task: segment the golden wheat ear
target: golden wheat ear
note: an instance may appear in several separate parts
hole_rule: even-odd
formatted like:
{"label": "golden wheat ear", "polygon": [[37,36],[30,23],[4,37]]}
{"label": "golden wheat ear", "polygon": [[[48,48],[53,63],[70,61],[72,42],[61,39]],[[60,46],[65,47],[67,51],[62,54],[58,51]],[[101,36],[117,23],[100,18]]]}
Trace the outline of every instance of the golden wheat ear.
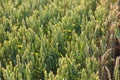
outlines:
{"label": "golden wheat ear", "polygon": [[112,57],[110,56],[111,54],[113,49],[111,47],[110,50],[109,48],[101,58],[102,63],[105,63],[108,59],[108,58]]}

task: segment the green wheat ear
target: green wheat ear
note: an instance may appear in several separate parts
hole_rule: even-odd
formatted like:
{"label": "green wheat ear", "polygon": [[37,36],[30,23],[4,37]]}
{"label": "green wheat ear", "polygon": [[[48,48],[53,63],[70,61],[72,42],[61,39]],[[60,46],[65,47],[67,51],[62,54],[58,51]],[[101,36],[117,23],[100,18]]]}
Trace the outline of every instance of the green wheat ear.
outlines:
{"label": "green wheat ear", "polygon": [[114,70],[114,76],[115,80],[116,80],[120,79],[120,57],[118,57],[117,56],[115,65]]}

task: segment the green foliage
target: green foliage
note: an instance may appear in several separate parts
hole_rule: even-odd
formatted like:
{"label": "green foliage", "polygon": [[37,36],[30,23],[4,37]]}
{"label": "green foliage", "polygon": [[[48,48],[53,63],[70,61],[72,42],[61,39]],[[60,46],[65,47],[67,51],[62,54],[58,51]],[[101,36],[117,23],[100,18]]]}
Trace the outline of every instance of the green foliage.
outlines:
{"label": "green foliage", "polygon": [[[100,66],[98,58],[105,53],[107,40],[106,34],[109,27],[106,25],[110,25],[107,21],[111,15],[116,21],[115,16],[109,8],[111,3],[114,3],[107,0],[70,0],[14,0],[0,0],[0,59],[1,63],[0,67],[0,78],[7,80],[41,80],[39,79],[46,80],[99,80],[99,70]],[[118,70],[118,66],[116,65],[114,74],[116,80],[119,78],[118,75],[119,74]],[[115,35],[116,36],[120,37],[119,30],[116,30]]]}

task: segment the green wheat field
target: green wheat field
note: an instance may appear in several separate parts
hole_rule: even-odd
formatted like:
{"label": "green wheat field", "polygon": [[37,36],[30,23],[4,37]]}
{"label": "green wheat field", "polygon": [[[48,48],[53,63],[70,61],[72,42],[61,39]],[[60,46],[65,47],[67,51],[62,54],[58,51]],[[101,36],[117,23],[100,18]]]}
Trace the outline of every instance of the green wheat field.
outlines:
{"label": "green wheat field", "polygon": [[0,0],[0,80],[120,80],[120,0]]}

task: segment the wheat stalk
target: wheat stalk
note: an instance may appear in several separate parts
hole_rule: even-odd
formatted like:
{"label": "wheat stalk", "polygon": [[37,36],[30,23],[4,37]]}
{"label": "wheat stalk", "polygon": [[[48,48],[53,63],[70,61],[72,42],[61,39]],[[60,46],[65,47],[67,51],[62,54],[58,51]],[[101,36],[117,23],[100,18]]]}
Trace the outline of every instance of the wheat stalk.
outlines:
{"label": "wheat stalk", "polygon": [[[111,80],[111,76],[112,76],[110,72],[109,67],[107,65],[109,61],[110,59],[111,61],[112,55],[111,57],[112,51],[115,49],[111,48],[109,49],[105,52],[106,53],[102,55],[104,56],[101,57],[100,67],[102,68],[99,68],[103,70],[100,70],[100,79],[103,80],[105,79],[106,80],[106,78],[109,78],[107,79]],[[107,74],[107,77],[105,75]]]}
{"label": "wheat stalk", "polygon": [[115,80],[120,80],[120,70],[119,72],[120,64],[120,57],[118,57],[117,56],[116,61],[114,69],[114,72]]}

